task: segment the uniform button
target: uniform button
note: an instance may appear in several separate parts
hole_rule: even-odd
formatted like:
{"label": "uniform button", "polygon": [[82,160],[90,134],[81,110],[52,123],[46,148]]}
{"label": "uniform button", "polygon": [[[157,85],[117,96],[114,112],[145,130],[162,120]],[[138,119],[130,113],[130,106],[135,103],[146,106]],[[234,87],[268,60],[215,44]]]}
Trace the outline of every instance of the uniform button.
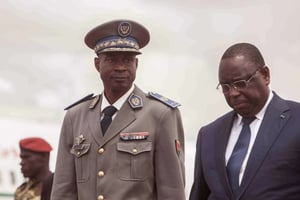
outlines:
{"label": "uniform button", "polygon": [[104,176],[104,172],[103,171],[99,171],[98,174],[99,177],[103,177]]}
{"label": "uniform button", "polygon": [[102,154],[104,152],[104,148],[100,148],[98,151],[99,154]]}
{"label": "uniform button", "polygon": [[132,151],[133,153],[137,153],[137,149],[135,147]]}
{"label": "uniform button", "polygon": [[97,199],[100,200],[104,200],[104,196],[103,195],[99,195]]}

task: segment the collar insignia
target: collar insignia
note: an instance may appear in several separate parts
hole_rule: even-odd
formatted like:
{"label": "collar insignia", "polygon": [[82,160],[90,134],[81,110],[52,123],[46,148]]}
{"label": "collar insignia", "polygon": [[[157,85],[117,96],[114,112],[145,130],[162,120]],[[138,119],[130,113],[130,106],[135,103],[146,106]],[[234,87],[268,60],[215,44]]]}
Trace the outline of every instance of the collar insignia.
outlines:
{"label": "collar insignia", "polygon": [[134,94],[131,94],[128,100],[128,101],[130,105],[133,109],[138,108],[144,107],[143,106],[142,98]]}

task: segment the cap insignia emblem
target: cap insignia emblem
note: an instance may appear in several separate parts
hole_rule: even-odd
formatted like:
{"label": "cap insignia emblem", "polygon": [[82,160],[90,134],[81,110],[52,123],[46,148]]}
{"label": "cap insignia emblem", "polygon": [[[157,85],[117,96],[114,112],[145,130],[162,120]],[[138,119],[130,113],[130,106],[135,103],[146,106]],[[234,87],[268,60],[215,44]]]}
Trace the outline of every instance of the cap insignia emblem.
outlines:
{"label": "cap insignia emblem", "polygon": [[118,27],[118,32],[121,37],[125,37],[131,34],[131,24],[128,22],[121,22]]}

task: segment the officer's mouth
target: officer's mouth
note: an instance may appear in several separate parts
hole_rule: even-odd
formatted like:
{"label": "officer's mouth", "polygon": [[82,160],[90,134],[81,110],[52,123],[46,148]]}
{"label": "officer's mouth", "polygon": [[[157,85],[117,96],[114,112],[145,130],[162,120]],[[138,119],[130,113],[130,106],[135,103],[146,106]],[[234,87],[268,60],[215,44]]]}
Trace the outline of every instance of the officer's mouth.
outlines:
{"label": "officer's mouth", "polygon": [[113,80],[119,82],[126,81],[127,79],[127,77],[119,76],[117,77],[112,77]]}

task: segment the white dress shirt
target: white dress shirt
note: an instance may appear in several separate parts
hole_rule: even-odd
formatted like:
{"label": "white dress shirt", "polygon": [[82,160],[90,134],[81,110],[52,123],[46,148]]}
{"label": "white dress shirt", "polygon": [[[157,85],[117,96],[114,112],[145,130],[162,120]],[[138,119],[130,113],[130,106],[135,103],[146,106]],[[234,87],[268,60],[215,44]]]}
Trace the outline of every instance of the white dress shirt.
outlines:
{"label": "white dress shirt", "polygon": [[[114,118],[115,117],[117,113],[125,102],[133,91],[135,86],[133,84],[132,87],[122,96],[113,104],[112,105],[113,106],[117,109],[117,112],[115,112],[115,113],[112,117],[113,120]],[[103,96],[101,107],[101,114],[106,107],[111,105],[109,102],[104,94],[104,92],[102,92]],[[101,118],[101,121],[104,116],[104,114]]]}
{"label": "white dress shirt", "polygon": [[[251,151],[258,132],[260,126],[264,116],[266,110],[273,96],[273,94],[270,90],[269,94],[268,99],[266,103],[259,113],[258,112],[255,116],[256,118],[250,125],[251,134],[249,146],[247,152],[247,153],[241,167],[239,177],[239,184],[241,184],[242,179],[248,160]],[[226,150],[225,156],[226,166],[232,153],[234,147],[237,141],[243,125],[242,121],[242,117],[238,114],[236,118],[234,120],[231,131],[228,143]]]}

